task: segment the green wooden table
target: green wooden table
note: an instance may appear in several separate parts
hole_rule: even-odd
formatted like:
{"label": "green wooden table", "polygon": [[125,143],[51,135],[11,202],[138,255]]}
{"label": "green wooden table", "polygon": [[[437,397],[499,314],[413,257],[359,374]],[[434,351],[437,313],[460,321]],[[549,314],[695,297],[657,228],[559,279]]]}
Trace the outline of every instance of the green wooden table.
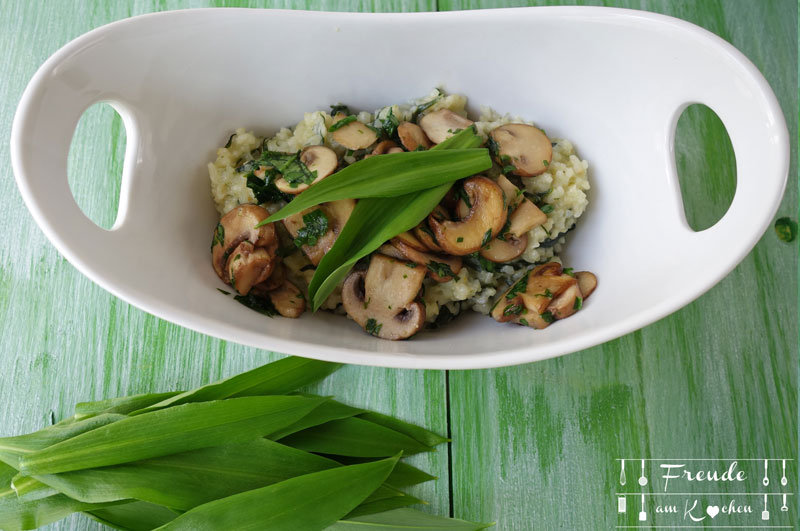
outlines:
{"label": "green wooden table", "polygon": [[[797,459],[797,379],[798,355],[797,274],[798,243],[782,243],[770,229],[752,252],[727,278],[696,302],[645,329],[586,351],[534,364],[499,369],[460,372],[396,370],[350,366],[333,375],[319,389],[351,403],[391,413],[452,436],[452,446],[413,461],[441,478],[414,491],[432,503],[423,510],[497,523],[497,529],[605,529],[638,524],[639,496],[629,496],[627,513],[617,514],[617,492],[638,492],[639,458]],[[375,11],[424,11],[576,3],[547,1],[508,2],[452,0],[380,1],[217,1],[191,0],[92,2],[0,0],[0,222],[4,237],[0,239],[0,437],[35,430],[69,413],[76,401],[197,385],[265,363],[281,355],[208,338],[152,317],[111,296],[76,271],[47,241],[28,213],[16,189],[9,160],[9,133],[14,110],[25,85],[38,66],[60,46],[90,29],[129,16],[161,10],[212,5]],[[713,31],[741,49],[764,73],[781,102],[793,140],[789,186],[777,215],[797,219],[797,4],[792,0],[609,0],[577,3],[639,8],[681,17]],[[735,187],[733,156],[722,124],[708,109],[692,108],[681,120],[678,138],[678,162],[688,216],[694,228],[708,227],[724,213]],[[124,128],[113,110],[94,106],[81,120],[71,152],[70,181],[79,204],[97,222],[108,227],[113,222],[124,150]],[[737,501],[753,504],[753,515],[706,518],[703,525],[760,525],[761,501],[737,495]],[[797,496],[793,496],[785,513],[771,500],[772,525],[797,525]],[[647,496],[648,523],[674,526],[676,516],[657,512],[665,497]],[[76,515],[48,529],[98,529],[102,526]],[[715,491],[743,493],[739,485],[696,485],[690,494]],[[787,490],[797,492],[797,462],[789,461]],[[627,458],[627,486],[619,485],[620,458]],[[648,473],[658,474],[658,461],[647,461]]]}

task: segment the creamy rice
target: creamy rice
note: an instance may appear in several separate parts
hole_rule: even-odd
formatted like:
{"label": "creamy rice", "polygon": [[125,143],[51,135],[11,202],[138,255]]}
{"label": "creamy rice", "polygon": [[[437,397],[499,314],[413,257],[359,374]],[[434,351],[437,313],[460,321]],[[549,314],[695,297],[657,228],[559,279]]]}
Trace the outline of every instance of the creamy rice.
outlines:
{"label": "creamy rice", "polygon": [[[549,210],[546,223],[528,232],[528,245],[522,256],[510,264],[498,265],[492,273],[468,262],[456,278],[444,284],[425,279],[423,298],[428,322],[434,322],[445,313],[458,314],[464,307],[488,315],[497,295],[503,292],[533,264],[559,260],[558,255],[567,239],[566,233],[573,227],[588,205],[586,192],[590,189],[587,173],[589,164],[577,155],[572,143],[565,139],[553,139],[553,158],[546,171],[534,177],[521,179],[527,192],[541,197],[540,209]],[[237,172],[237,168],[254,157],[250,153],[263,145],[265,138],[240,128],[236,130],[227,147],[218,148],[216,160],[208,164],[212,196],[219,214],[224,214],[239,204],[255,202],[255,197],[246,182],[245,173]],[[322,144],[333,149],[350,164],[356,158],[335,142],[328,129],[334,118],[326,111],[306,112],[301,120],[294,128],[283,128],[275,135],[266,139],[266,149],[283,152],[296,152],[307,146]],[[356,116],[359,122],[379,127],[391,112],[399,121],[410,121],[419,107],[428,105],[426,112],[445,108],[466,117],[466,97],[456,94],[445,95],[437,89],[426,96],[403,104],[387,106],[372,113],[361,112]],[[476,131],[484,138],[495,128],[508,123],[534,123],[519,117],[501,114],[482,106],[479,118],[475,122]],[[309,262],[299,250],[284,259],[291,278],[305,286],[314,274]],[[341,311],[341,289],[337,289],[322,307]],[[500,167],[496,165],[485,174],[495,179],[502,173]],[[271,205],[273,211],[278,207]]]}

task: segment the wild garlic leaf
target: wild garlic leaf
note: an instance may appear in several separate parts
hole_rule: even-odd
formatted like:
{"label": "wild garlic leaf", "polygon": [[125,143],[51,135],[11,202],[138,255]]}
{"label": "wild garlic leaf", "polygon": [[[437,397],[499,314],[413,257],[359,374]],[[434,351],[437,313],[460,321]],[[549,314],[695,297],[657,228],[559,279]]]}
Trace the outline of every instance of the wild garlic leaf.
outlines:
{"label": "wild garlic leaf", "polygon": [[322,180],[301,193],[279,211],[263,221],[260,225],[280,220],[321,203],[344,199],[358,199],[370,197],[395,197],[421,190],[428,189],[472,175],[491,167],[491,160],[486,149],[473,149],[430,150],[425,151],[388,154],[361,160],[354,163]]}
{"label": "wild garlic leaf", "polygon": [[285,394],[314,383],[328,376],[340,368],[342,364],[291,356],[267,364],[237,375],[177,395],[132,413],[136,415],[180,404],[218,400],[235,397]]}
{"label": "wild garlic leaf", "polygon": [[329,527],[324,531],[432,531],[436,530],[457,531],[478,531],[493,526],[494,524],[475,523],[457,519],[436,516],[413,509],[403,508],[367,516],[359,516],[340,521]]}
{"label": "wild garlic leaf", "polygon": [[127,418],[82,434],[20,458],[20,472],[32,476],[57,473],[119,464],[223,444],[240,442],[267,435],[295,422],[322,403],[324,399],[289,396],[256,396],[180,405]]}
{"label": "wild garlic leaf", "polygon": [[171,522],[159,528],[158,531],[251,530],[289,531],[323,529],[332,524],[351,511],[384,482],[399,459],[395,457],[374,462],[336,468],[296,477],[276,484],[221,499],[202,505],[183,514]]}

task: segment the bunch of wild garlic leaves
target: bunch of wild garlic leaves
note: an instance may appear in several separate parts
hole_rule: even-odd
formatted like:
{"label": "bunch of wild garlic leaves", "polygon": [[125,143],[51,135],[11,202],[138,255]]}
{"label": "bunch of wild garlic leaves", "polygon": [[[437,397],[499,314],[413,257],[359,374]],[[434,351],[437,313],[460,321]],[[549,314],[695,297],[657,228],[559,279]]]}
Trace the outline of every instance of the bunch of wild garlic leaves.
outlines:
{"label": "bunch of wild garlic leaves", "polygon": [[432,529],[479,530],[487,525],[433,516],[407,507],[422,501],[400,490],[435,478],[400,460],[402,456],[428,451],[447,440],[427,430],[392,417],[342,404],[330,398],[297,393],[297,389],[321,380],[341,366],[337,364],[290,357],[192,391],[146,394],[78,404],[72,417],[33,433],[0,439],[0,530],[11,531],[34,529],[78,512],[117,529],[137,531],[154,530],[274,530],[279,531]]}

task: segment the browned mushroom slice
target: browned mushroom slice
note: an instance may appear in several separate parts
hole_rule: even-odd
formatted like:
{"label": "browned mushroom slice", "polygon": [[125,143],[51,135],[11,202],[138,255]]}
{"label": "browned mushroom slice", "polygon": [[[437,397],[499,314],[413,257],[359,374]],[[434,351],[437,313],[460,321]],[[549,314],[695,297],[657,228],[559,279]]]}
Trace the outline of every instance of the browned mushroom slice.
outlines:
{"label": "browned mushroom slice", "polygon": [[529,200],[526,197],[509,216],[510,222],[508,232],[513,235],[519,237],[525,234],[532,229],[541,225],[547,221],[547,215]]}
{"label": "browned mushroom slice", "polygon": [[548,305],[547,309],[555,319],[563,319],[572,315],[580,309],[583,297],[577,281],[557,297],[553,298],[552,302]]}
{"label": "browned mushroom slice", "polygon": [[415,250],[424,252],[429,250],[414,234],[408,231],[396,235],[394,239],[399,240]]}
{"label": "browned mushroom slice", "polygon": [[486,259],[496,263],[504,263],[513,260],[521,255],[526,249],[528,242],[528,238],[525,233],[519,238],[515,238],[508,236],[503,240],[496,238],[492,240],[484,247],[480,251],[480,255]]}
{"label": "browned mushroom slice", "polygon": [[423,220],[418,226],[414,228],[414,235],[426,248],[428,250],[438,253],[443,252],[441,248],[436,241],[433,233],[427,223],[427,220]]}
{"label": "browned mushroom slice", "polygon": [[520,189],[516,186],[504,175],[500,175],[497,179],[497,183],[500,187],[504,194],[507,207],[513,209],[521,202],[524,197]]}
{"label": "browned mushroom slice", "polygon": [[229,282],[236,292],[242,295],[247,295],[253,286],[265,281],[270,275],[275,265],[277,258],[269,253],[265,248],[261,247],[256,248],[253,244],[247,241],[243,241],[232,251],[228,259],[226,268]]}
{"label": "browned mushroom slice", "polygon": [[402,148],[398,147],[392,147],[394,148],[390,148],[387,152],[387,154],[402,153],[405,151]]}
{"label": "browned mushroom slice", "polygon": [[587,271],[583,271],[575,273],[582,296],[585,299],[589,297],[593,292],[597,285],[597,280],[596,276],[592,273]]}
{"label": "browned mushroom slice", "polygon": [[438,144],[442,142],[457,132],[471,126],[474,122],[447,109],[441,109],[426,114],[419,120],[419,124],[425,134],[433,143]]}
{"label": "browned mushroom slice", "polygon": [[377,141],[378,137],[376,133],[366,125],[358,121],[353,121],[337,129],[333,133],[333,140],[344,147],[353,150],[365,149]]}
{"label": "browned mushroom slice", "polygon": [[335,172],[338,166],[338,158],[335,152],[331,149],[325,146],[319,145],[305,147],[301,152],[300,161],[312,172],[316,171],[316,178],[310,183],[294,183],[294,186],[282,177],[275,180],[276,187],[282,192],[290,194],[298,194],[304,191],[310,186],[317,183]]}
{"label": "browned mushroom slice", "polygon": [[563,270],[562,265],[557,262],[547,262],[547,263],[539,265],[534,268],[531,273],[532,276],[542,276],[553,275],[557,276],[562,274]]}
{"label": "browned mushroom slice", "polygon": [[496,155],[497,162],[503,167],[514,166],[512,173],[524,177],[530,177],[543,173],[547,168],[552,160],[552,146],[548,137],[539,129],[531,125],[514,123],[501,126],[493,130],[489,135],[497,146]]}
{"label": "browned mushroom slice", "polygon": [[431,147],[431,142],[420,127],[416,124],[409,122],[403,122],[398,126],[397,131],[400,140],[403,146],[409,151],[415,151],[420,148],[427,149]]}
{"label": "browned mushroom slice", "polygon": [[258,205],[247,204],[238,206],[222,216],[214,232],[211,249],[212,253],[212,266],[222,281],[228,283],[229,279],[226,265],[233,250],[244,241],[248,241],[255,247],[263,247],[269,254],[273,254],[277,251],[278,243],[277,235],[273,224],[269,224],[256,228],[256,225],[269,217],[269,212]]}
{"label": "browned mushroom slice", "polygon": [[284,317],[291,318],[298,318],[305,310],[306,305],[304,296],[297,286],[290,281],[287,280],[277,288],[269,291],[268,295],[279,314]]}
{"label": "browned mushroom slice", "polygon": [[270,291],[276,289],[282,285],[286,279],[287,276],[286,271],[286,266],[282,263],[277,263],[269,277],[264,281],[253,288],[259,295],[263,292]]}
{"label": "browned mushroom slice", "polygon": [[[391,244],[403,258],[418,264],[427,269],[427,274],[433,279],[438,282],[446,282],[450,280],[460,272],[462,267],[462,261],[459,257],[433,255],[426,252],[422,252],[415,249],[398,239],[392,239]],[[393,253],[385,253],[395,257]]]}
{"label": "browned mushroom slice", "polygon": [[506,220],[506,210],[504,205],[502,191],[496,183],[486,177],[473,177],[466,180],[463,185],[464,190],[469,198],[471,206],[467,214],[457,221],[440,220],[434,215],[428,216],[428,223],[438,244],[446,253],[458,256],[466,255],[478,250],[496,236],[504,225]]}
{"label": "browned mushroom slice", "polygon": [[426,274],[422,267],[408,267],[408,263],[376,253],[371,259],[368,271],[353,271],[345,280],[342,291],[343,306],[349,316],[370,334],[380,338],[396,340],[410,337],[421,329],[425,320],[425,306],[419,302],[415,302]]}
{"label": "browned mushroom slice", "polygon": [[303,245],[301,249],[315,266],[319,264],[323,257],[330,249],[349,218],[355,205],[355,200],[349,199],[345,199],[324,203],[289,216],[283,220],[284,225],[292,238],[297,238],[305,224],[303,217],[319,209],[326,216],[328,229],[323,235],[318,236],[315,245]]}
{"label": "browned mushroom slice", "polygon": [[544,313],[554,298],[560,295],[571,286],[577,285],[577,280],[569,275],[556,275],[535,276],[531,275],[528,280],[527,289],[520,295],[528,310],[538,314]]}
{"label": "browned mushroom slice", "polygon": [[383,140],[376,145],[372,152],[372,154],[378,155],[387,153],[390,149],[398,147],[394,141],[390,140]]}

